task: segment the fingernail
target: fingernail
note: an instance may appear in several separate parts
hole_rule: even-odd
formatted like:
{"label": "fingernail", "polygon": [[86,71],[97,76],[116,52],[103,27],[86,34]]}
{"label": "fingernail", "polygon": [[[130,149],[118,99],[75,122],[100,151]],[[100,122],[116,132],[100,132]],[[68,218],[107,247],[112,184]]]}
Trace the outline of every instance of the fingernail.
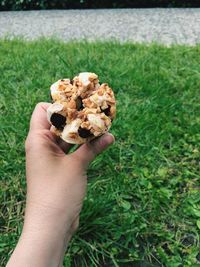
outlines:
{"label": "fingernail", "polygon": [[109,145],[110,145],[114,143],[115,141],[115,140],[114,136],[110,133],[106,133],[104,136],[105,140],[108,146]]}

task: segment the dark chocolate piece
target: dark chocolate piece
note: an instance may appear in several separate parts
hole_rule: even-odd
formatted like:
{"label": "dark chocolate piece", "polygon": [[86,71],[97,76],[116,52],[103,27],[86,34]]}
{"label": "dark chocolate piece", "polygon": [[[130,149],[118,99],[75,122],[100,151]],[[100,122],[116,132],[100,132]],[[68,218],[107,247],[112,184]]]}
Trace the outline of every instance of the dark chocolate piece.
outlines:
{"label": "dark chocolate piece", "polygon": [[82,110],[84,107],[82,102],[82,98],[79,96],[76,100],[76,106],[78,111]]}
{"label": "dark chocolate piece", "polygon": [[60,114],[56,113],[53,113],[50,119],[50,120],[52,124],[53,125],[58,129],[62,130],[64,127],[66,123],[66,118]]}
{"label": "dark chocolate piece", "polygon": [[110,115],[110,106],[107,106],[109,107],[103,110],[101,108],[102,112],[104,112],[105,115],[108,116]]}
{"label": "dark chocolate piece", "polygon": [[87,138],[91,136],[92,134],[90,131],[90,130],[80,127],[79,126],[78,132],[80,137],[85,138]]}

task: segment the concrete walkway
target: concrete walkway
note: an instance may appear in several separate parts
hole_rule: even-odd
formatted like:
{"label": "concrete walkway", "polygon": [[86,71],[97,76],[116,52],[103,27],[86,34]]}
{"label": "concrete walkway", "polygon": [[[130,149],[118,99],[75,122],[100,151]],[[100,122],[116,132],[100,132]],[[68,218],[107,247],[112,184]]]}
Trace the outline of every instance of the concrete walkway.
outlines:
{"label": "concrete walkway", "polygon": [[186,44],[193,45],[200,42],[200,9],[159,9],[119,9],[85,10],[63,10],[41,11],[7,12],[0,12],[0,37],[5,37],[22,36],[27,39],[34,39],[42,36],[49,37],[53,36],[62,39],[66,41],[74,39],[87,39],[91,40],[98,39],[114,39],[122,41],[145,42],[149,43],[153,41],[166,44]]}

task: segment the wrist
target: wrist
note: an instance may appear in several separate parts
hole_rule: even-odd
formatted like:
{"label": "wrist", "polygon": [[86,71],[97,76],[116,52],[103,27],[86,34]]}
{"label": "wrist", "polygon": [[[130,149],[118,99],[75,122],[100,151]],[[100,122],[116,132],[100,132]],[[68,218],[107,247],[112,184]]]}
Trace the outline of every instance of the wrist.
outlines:
{"label": "wrist", "polygon": [[63,214],[58,212],[51,208],[47,207],[44,205],[38,205],[35,203],[30,203],[30,201],[26,207],[25,218],[24,224],[21,236],[13,254],[7,266],[8,267],[19,267],[23,266],[38,267],[53,267],[62,266],[63,257],[73,233],[72,226],[73,225]]}
{"label": "wrist", "polygon": [[38,218],[33,218],[34,224],[39,223],[33,227],[26,222],[24,225],[21,236],[13,254],[7,266],[8,267],[19,267],[23,266],[36,267],[55,267],[62,266],[63,258],[68,244],[70,240],[72,235],[70,231],[65,232],[63,228],[58,227],[49,222],[45,223],[41,222]]}
{"label": "wrist", "polygon": [[72,230],[73,219],[67,211],[65,210],[60,209],[52,205],[42,202],[31,201],[27,199],[25,214],[24,224],[23,229],[23,233],[40,232],[38,233],[44,232],[51,234],[55,233],[58,239],[60,239],[64,236],[70,234],[71,234]]}
{"label": "wrist", "polygon": [[51,238],[44,232],[40,233],[28,232],[22,234],[9,262],[8,263],[7,267],[19,267],[23,266],[36,267],[34,266],[41,267],[54,267],[61,266],[63,260],[65,249],[65,240],[61,239],[59,240],[52,235]]}
{"label": "wrist", "polygon": [[71,219],[67,216],[66,216],[65,212],[60,211],[51,207],[35,203],[31,203],[29,202],[26,208],[24,224],[22,234],[22,236],[26,237],[34,237],[48,242],[54,244],[64,244],[66,247],[68,243],[72,236],[73,232]]}

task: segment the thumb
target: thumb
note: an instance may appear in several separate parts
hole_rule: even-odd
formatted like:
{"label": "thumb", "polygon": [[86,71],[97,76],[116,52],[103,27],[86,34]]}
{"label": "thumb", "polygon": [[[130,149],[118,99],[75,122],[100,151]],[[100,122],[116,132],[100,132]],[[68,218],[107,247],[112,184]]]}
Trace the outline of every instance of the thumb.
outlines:
{"label": "thumb", "polygon": [[37,104],[32,114],[31,120],[30,123],[30,131],[35,130],[39,130],[50,129],[50,125],[47,119],[47,108],[52,104],[48,103],[42,102]]}
{"label": "thumb", "polygon": [[88,143],[84,144],[77,149],[73,154],[79,159],[85,168],[94,160],[96,156],[102,152],[112,144],[115,140],[113,135],[109,133],[106,133],[100,137]]}

